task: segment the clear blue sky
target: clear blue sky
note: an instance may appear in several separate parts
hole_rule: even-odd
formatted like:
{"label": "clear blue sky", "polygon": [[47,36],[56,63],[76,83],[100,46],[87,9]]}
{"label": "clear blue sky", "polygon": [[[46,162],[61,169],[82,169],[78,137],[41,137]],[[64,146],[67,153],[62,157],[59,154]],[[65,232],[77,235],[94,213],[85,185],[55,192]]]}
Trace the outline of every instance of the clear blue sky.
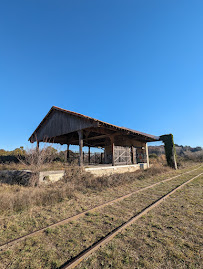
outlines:
{"label": "clear blue sky", "polygon": [[0,0],[0,148],[13,149],[22,145],[28,145],[28,138],[51,107],[53,105],[74,111],[106,121],[110,123],[157,135],[173,133],[176,143],[185,145],[198,146],[203,146],[203,0],[193,0],[189,1],[185,0],[114,0],[23,0]]}

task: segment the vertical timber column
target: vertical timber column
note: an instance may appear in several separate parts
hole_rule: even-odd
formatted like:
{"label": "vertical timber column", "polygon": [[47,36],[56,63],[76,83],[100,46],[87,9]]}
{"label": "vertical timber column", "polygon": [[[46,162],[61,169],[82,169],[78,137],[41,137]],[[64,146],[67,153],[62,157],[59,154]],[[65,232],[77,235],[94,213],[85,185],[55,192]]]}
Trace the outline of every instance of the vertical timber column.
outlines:
{"label": "vertical timber column", "polygon": [[83,132],[81,129],[79,132],[78,130],[79,140],[79,166],[83,166]]}
{"label": "vertical timber column", "polygon": [[36,150],[38,154],[39,152],[39,141],[37,141]]}
{"label": "vertical timber column", "polygon": [[104,154],[104,163],[107,164],[108,163],[107,154],[107,139],[105,139],[105,143]]}
{"label": "vertical timber column", "polygon": [[90,165],[90,145],[88,148],[88,162]]}
{"label": "vertical timber column", "polygon": [[68,163],[70,155],[69,150],[69,144],[67,144],[67,151],[66,160]]}
{"label": "vertical timber column", "polygon": [[135,147],[131,146],[131,161],[133,165],[135,163],[134,156],[135,158],[134,153],[134,148]]}
{"label": "vertical timber column", "polygon": [[101,153],[101,160],[100,161],[102,165],[103,162],[103,153]]}
{"label": "vertical timber column", "polygon": [[112,166],[115,166],[115,160],[114,147],[114,137],[111,137],[111,141],[112,153]]}
{"label": "vertical timber column", "polygon": [[178,169],[177,165],[176,156],[175,152],[173,152],[174,165],[174,169],[177,170]]}
{"label": "vertical timber column", "polygon": [[146,142],[146,150],[147,164],[147,168],[149,168],[149,159],[148,146]]}

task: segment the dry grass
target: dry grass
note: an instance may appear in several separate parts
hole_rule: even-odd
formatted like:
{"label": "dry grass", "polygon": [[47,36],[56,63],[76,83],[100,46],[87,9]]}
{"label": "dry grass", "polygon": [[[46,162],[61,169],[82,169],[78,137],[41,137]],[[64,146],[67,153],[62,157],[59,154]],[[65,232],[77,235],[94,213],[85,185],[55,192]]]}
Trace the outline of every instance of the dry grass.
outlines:
{"label": "dry grass", "polygon": [[95,177],[92,174],[84,172],[82,169],[73,166],[68,168],[65,175],[64,179],[52,184],[39,186],[35,187],[27,187],[16,185],[1,184],[0,187],[0,214],[4,214],[4,212],[17,212],[21,211],[26,210],[35,206],[42,206],[53,205],[61,202],[67,199],[74,198],[77,192],[81,192],[84,193],[94,191],[102,191],[107,188],[112,188],[128,184],[138,180],[143,180],[149,178],[169,172],[173,170],[167,167],[158,166],[154,166],[147,170],[141,171],[132,172],[134,173],[116,174],[111,176]]}
{"label": "dry grass", "polygon": [[57,182],[47,185],[43,185],[35,187],[27,187],[16,185],[0,184],[0,215],[5,215],[6,211],[10,214],[23,211],[23,210],[27,210],[36,206],[40,207],[54,205],[68,199],[74,198],[77,199],[77,193],[91,193],[103,191],[106,189],[112,189],[121,186],[127,186],[134,183],[138,186],[141,179],[143,181],[147,179],[152,182],[151,178],[167,174],[179,173],[181,171],[175,171],[166,166],[158,165],[153,165],[150,169],[144,170],[140,170],[132,173],[116,174],[110,176],[94,177],[92,174],[84,172],[83,170],[77,167],[69,167],[66,171],[65,178]]}
{"label": "dry grass", "polygon": [[114,174],[109,176],[105,176],[95,177],[89,173],[84,172],[82,169],[79,169],[74,167],[66,171],[66,174],[64,180],[60,181],[66,183],[70,182],[75,185],[75,188],[77,185],[77,190],[81,190],[84,191],[85,189],[102,190],[106,188],[119,186],[120,185],[127,184],[132,182],[136,180],[141,180],[146,178],[155,176],[161,174],[173,171],[172,169],[166,166],[159,165],[155,165],[150,168],[151,169],[143,170],[138,170],[138,171],[119,174]]}
{"label": "dry grass", "polygon": [[[187,188],[174,195],[167,203],[169,208],[163,210],[164,206],[160,206],[154,213],[139,221],[139,225],[134,225],[115,239],[108,245],[90,257],[87,261],[80,265],[81,268],[150,268],[176,268],[180,262],[177,249],[179,245],[176,246],[176,237],[180,231],[183,238],[189,235],[183,231],[185,226],[192,236],[186,242],[190,247],[190,264],[196,264],[198,269],[199,259],[197,255],[200,241],[197,236],[200,231],[200,201],[201,181],[196,180],[192,185],[194,189]],[[39,236],[34,237],[20,243],[7,250],[0,252],[0,259],[1,268],[56,268],[72,257],[76,255],[116,227],[125,221],[164,194],[201,171],[200,170],[160,185],[141,193],[134,195],[123,201],[112,205],[87,215],[83,218],[68,224],[47,230]],[[170,235],[174,241],[172,246],[168,243],[165,231],[169,231]],[[169,267],[164,258],[172,259],[171,267]],[[145,180],[137,179],[136,183],[146,184]],[[195,238],[195,242],[191,243],[191,238]],[[174,248],[174,253],[169,251]],[[163,255],[159,256],[164,249]],[[153,221],[151,215],[155,218]],[[155,245],[155,251],[152,249]],[[154,259],[152,263],[151,256]],[[184,205],[180,209],[180,205]],[[173,222],[169,222],[172,218]]]}
{"label": "dry grass", "polygon": [[114,268],[118,269],[129,268],[144,268],[151,269],[164,268],[168,269],[177,268],[189,268],[193,269],[202,268],[202,246],[203,242],[202,215],[202,176],[179,191],[161,205],[156,208],[126,230],[120,234],[105,247],[100,249],[86,261],[81,264],[78,268],[85,269]]}
{"label": "dry grass", "polygon": [[[78,213],[111,200],[159,181],[178,173],[186,171],[179,171],[169,170],[169,173],[156,173],[161,172],[156,168],[154,168],[150,171],[137,171],[137,173],[131,173],[127,174],[131,177],[131,183],[123,181],[122,180],[120,185],[111,187],[103,187],[101,192],[101,186],[98,188],[83,188],[77,184],[76,174],[79,173],[78,178],[81,172],[73,171],[69,173],[69,181],[73,176],[74,178],[73,182],[59,182],[59,184],[34,188],[26,187],[3,185],[0,188],[0,195],[2,202],[0,221],[0,241],[5,242],[11,239],[27,234],[27,233],[54,223],[65,218],[72,216]],[[157,176],[148,176],[155,174]],[[78,188],[74,188],[75,184]]]}
{"label": "dry grass", "polygon": [[5,184],[0,185],[0,203],[1,205],[0,210],[1,215],[6,211],[13,212],[18,212],[30,208],[34,206],[41,206],[52,205],[60,202],[66,198],[72,198],[74,195],[74,187],[70,182],[61,186],[58,184],[54,184],[49,186],[31,187],[24,187],[16,185],[12,185],[12,186]]}
{"label": "dry grass", "polygon": [[9,162],[11,163],[0,163],[0,170],[20,170],[27,169],[27,166],[21,163]]}
{"label": "dry grass", "polygon": [[[60,170],[65,169],[70,167],[71,166],[67,163],[65,163],[58,161],[54,161],[50,163],[45,163],[40,167],[40,171],[58,170]],[[32,166],[26,164],[20,163],[10,162],[12,163],[4,163],[6,164],[0,163],[0,170],[32,170]]]}

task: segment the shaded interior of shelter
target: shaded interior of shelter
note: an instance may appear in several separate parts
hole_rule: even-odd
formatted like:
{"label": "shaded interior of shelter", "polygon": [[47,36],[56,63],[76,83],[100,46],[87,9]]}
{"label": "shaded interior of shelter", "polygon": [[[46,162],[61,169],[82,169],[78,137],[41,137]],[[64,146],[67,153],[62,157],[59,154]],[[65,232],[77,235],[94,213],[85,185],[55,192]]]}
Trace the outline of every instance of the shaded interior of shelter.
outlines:
{"label": "shaded interior of shelter", "polygon": [[[104,130],[93,128],[95,129],[86,129],[81,132],[81,136],[83,147],[88,147],[88,152],[82,151],[82,163],[91,165],[92,164],[112,164],[114,156],[114,161],[113,165],[118,165],[142,163],[147,163],[147,149],[146,140],[139,137],[135,137],[116,132],[109,130]],[[67,144],[67,161],[72,161],[69,149],[69,145],[80,145],[80,136],[77,131],[73,133],[56,137],[49,139],[51,143]],[[99,148],[105,151],[100,153],[96,152],[91,152],[92,148]],[[78,153],[78,162],[80,157],[80,150]]]}
{"label": "shaded interior of shelter", "polygon": [[[79,145],[78,160],[79,165],[93,164],[108,165],[128,165],[140,163],[149,163],[147,142],[159,141],[159,137],[150,135],[126,128],[117,126],[110,124],[73,112],[56,107],[52,107],[30,138],[30,142],[41,142],[57,143],[62,145],[67,144],[67,161],[71,161],[69,146],[72,145]],[[91,154],[91,148],[99,148],[104,150],[103,153]],[[83,147],[88,147],[88,152],[84,154]]]}

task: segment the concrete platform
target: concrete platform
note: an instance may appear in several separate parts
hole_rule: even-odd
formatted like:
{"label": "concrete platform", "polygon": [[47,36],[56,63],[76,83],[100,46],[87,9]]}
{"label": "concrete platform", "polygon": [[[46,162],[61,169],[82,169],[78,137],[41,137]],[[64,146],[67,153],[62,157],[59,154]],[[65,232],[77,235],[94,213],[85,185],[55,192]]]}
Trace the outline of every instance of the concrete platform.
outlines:
{"label": "concrete platform", "polygon": [[[111,175],[117,173],[133,172],[140,169],[147,169],[147,163],[138,163],[140,164],[129,165],[125,165],[113,166],[110,164],[106,164],[94,165],[84,166],[84,171],[92,173],[95,176]],[[28,170],[3,170],[1,171],[0,172],[0,182],[2,183],[13,184],[28,185],[29,181],[30,180],[33,173],[32,171]],[[65,174],[65,170],[58,170],[52,171],[54,170],[50,171],[42,171],[38,173],[39,179],[39,184],[53,182],[55,182],[61,179],[62,179]]]}
{"label": "concrete platform", "polygon": [[[1,170],[0,173],[0,182],[3,183],[11,184],[28,185],[32,175],[33,175],[33,172],[29,170]],[[44,183],[55,182],[63,178],[64,174],[65,174],[65,170],[58,170],[54,171],[42,171],[38,173],[37,172],[39,179],[39,184]]]}
{"label": "concrete platform", "polygon": [[117,173],[133,172],[140,169],[147,169],[147,163],[138,163],[140,164],[128,165],[118,165],[120,166],[105,165],[89,167],[84,167],[84,170],[93,174],[96,176],[109,175]]}
{"label": "concrete platform", "polygon": [[65,170],[57,170],[55,171],[41,171],[39,174],[39,183],[55,182],[61,179],[62,179],[65,174]]}

